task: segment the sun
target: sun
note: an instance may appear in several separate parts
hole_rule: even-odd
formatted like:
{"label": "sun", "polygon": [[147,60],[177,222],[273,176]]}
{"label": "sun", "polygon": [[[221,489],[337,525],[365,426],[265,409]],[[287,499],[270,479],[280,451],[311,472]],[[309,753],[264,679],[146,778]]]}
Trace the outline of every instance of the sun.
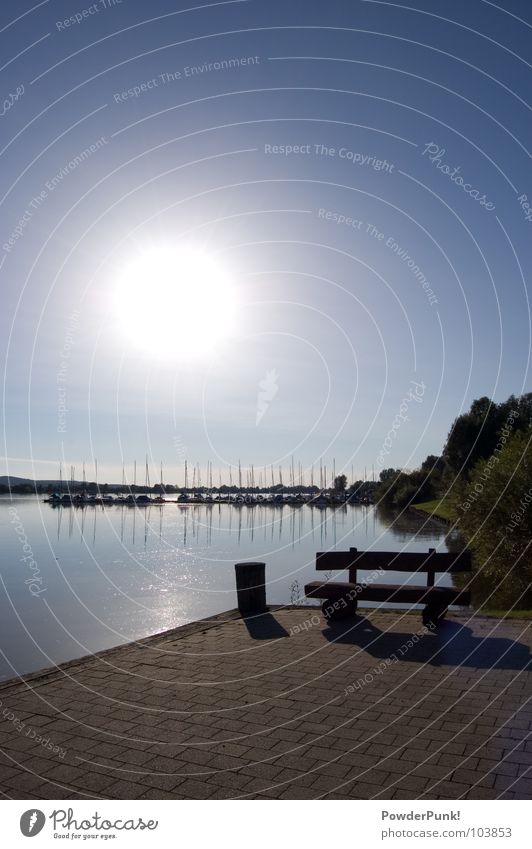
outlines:
{"label": "sun", "polygon": [[130,342],[155,356],[164,357],[197,357],[212,351],[215,345],[232,333],[235,323],[236,301],[233,283],[219,262],[199,247],[182,246],[178,247],[158,247],[143,252],[127,264],[119,275],[115,289],[115,307],[121,329]]}

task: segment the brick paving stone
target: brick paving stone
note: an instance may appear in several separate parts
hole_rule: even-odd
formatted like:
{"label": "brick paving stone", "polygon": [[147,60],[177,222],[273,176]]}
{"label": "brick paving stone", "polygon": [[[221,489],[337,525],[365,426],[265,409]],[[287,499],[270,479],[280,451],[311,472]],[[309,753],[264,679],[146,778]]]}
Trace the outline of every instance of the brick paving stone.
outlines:
{"label": "brick paving stone", "polygon": [[187,777],[178,775],[164,775],[145,773],[141,776],[136,776],[137,780],[140,780],[142,784],[148,786],[152,791],[161,790],[168,793],[174,793],[178,791],[181,784],[187,781]]}
{"label": "brick paving stone", "polygon": [[[427,782],[428,792],[422,791],[421,799],[432,799],[436,798],[449,799],[467,798],[467,794],[471,789],[471,785],[454,781]],[[476,798],[475,793],[470,798]]]}
{"label": "brick paving stone", "polygon": [[[499,793],[494,789],[490,789],[482,787],[475,787],[473,791],[470,790],[467,794],[465,798],[470,798],[478,800],[483,799],[496,799],[499,797]],[[515,798],[513,794],[511,794],[511,799]]]}
{"label": "brick paving stone", "polygon": [[241,775],[246,775],[254,777],[258,777],[267,781],[273,781],[277,779],[282,771],[282,767],[271,763],[263,763],[257,762],[255,763],[251,763],[245,766],[236,774]]}
{"label": "brick paving stone", "polygon": [[135,782],[125,780],[121,778],[117,780],[115,776],[110,784],[106,787],[105,794],[105,798],[130,799],[140,798],[141,795],[147,788]]}
{"label": "brick paving stone", "polygon": [[[407,747],[396,753],[396,758],[398,758],[403,765],[403,771],[405,768],[405,761],[411,764],[410,768],[413,769],[415,764],[418,764],[428,762],[432,762],[431,757],[431,753],[425,749],[416,749]],[[456,765],[459,761],[455,758],[452,762]],[[452,759],[457,757],[450,754],[448,757]]]}
{"label": "brick paving stone", "polygon": [[[452,639],[447,662],[446,627],[416,644],[405,657],[378,675],[371,672],[420,628],[419,615],[365,611],[377,636],[369,646],[363,638],[363,618],[326,625],[316,607],[320,625],[294,634],[294,627],[309,617],[309,608],[270,608],[271,619],[260,624],[261,638],[255,640],[236,610],[219,616],[0,685],[1,705],[26,724],[18,733],[11,722],[0,715],[0,792],[11,798],[319,799],[366,798],[392,799],[529,798],[532,793],[532,708],[524,705],[531,688],[531,672],[524,671],[532,642],[529,622],[468,619],[461,663],[460,616],[451,616]],[[24,733],[29,728],[66,750],[62,759]],[[345,688],[370,673],[374,679],[352,693]],[[280,639],[270,625],[275,619],[290,636]],[[507,654],[499,659],[501,641]],[[476,640],[480,647],[468,657]]]}
{"label": "brick paving stone", "polygon": [[186,797],[179,794],[177,791],[173,793],[171,792],[167,792],[163,790],[154,788],[149,788],[145,793],[144,792],[140,798],[145,799],[154,799],[158,800],[163,799],[173,800],[178,799],[185,799]]}
{"label": "brick paving stone", "polygon": [[512,777],[516,777],[518,774],[518,765],[505,760],[495,760],[484,758],[480,758],[477,767],[479,771],[487,773],[492,772],[497,775],[504,775]]}
{"label": "brick paving stone", "polygon": [[201,800],[210,798],[218,789],[216,785],[192,779],[180,785],[178,792],[184,796],[184,798],[191,799]]}
{"label": "brick paving stone", "polygon": [[516,778],[508,776],[496,776],[494,785],[496,789],[503,791],[504,790],[511,790],[516,793],[522,793],[528,795],[532,793],[532,774],[528,772],[528,776],[521,776]]}
{"label": "brick paving stone", "polygon": [[475,771],[461,767],[452,773],[452,780],[461,783],[467,783],[471,785],[477,785],[489,788],[494,787],[496,776],[492,773],[486,773],[481,770]]}
{"label": "brick paving stone", "polygon": [[[436,765],[432,763],[426,763],[413,768],[412,773],[417,776],[422,776],[430,779],[434,781],[447,779],[452,774],[453,770],[446,766],[442,765]],[[463,770],[456,770],[456,773],[461,772]],[[460,781],[460,779],[457,775],[457,780]]]}
{"label": "brick paving stone", "polygon": [[[453,770],[453,771],[459,767],[465,767],[469,769],[477,769],[479,762],[479,758],[475,757],[451,755],[443,753],[440,753],[437,757],[436,763],[440,766],[444,767],[448,770]],[[480,771],[487,772],[494,763],[495,762],[484,760],[484,765],[480,767]],[[486,766],[487,763],[491,766]]]}

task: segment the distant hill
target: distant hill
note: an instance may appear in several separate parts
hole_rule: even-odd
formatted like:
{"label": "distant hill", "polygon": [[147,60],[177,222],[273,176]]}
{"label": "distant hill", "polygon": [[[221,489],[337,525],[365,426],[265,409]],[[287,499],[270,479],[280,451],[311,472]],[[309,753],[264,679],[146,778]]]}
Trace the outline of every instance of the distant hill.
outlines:
{"label": "distant hill", "polygon": [[[49,486],[60,487],[60,480],[54,480],[42,479],[36,480],[12,476],[0,476],[0,486],[10,486],[12,487],[24,485],[29,485],[33,486],[36,484],[40,486]],[[74,486],[81,486],[83,482],[79,481],[74,481]],[[67,481],[63,479],[63,486],[66,486]]]}
{"label": "distant hill", "polygon": [[33,485],[34,481],[31,479],[23,478],[12,476],[0,476],[0,485],[8,486],[25,485]]}
{"label": "distant hill", "polygon": [[[94,490],[96,486],[95,482],[90,480],[85,482],[77,480],[64,479],[62,481],[55,479],[42,479],[34,480],[20,477],[3,475],[5,476],[0,476],[0,488],[10,488],[14,490],[24,487],[30,487],[34,489],[44,490],[50,488],[56,490],[66,491],[70,487],[74,491],[87,489],[89,491]],[[99,485],[103,491],[108,490],[130,492],[129,485],[113,483],[101,482]],[[158,491],[160,485],[156,484],[151,487],[147,487],[140,485],[130,487],[133,491]],[[170,489],[173,484],[166,484],[165,487]]]}

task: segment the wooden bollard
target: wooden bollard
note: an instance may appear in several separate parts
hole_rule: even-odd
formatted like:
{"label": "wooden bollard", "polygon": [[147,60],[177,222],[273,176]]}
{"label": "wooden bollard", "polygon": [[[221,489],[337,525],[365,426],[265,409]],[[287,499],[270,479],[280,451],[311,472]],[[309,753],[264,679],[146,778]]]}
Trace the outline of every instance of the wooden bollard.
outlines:
{"label": "wooden bollard", "polygon": [[235,564],[237,597],[238,609],[242,614],[257,613],[262,613],[267,610],[266,599],[265,576],[265,563],[261,562],[243,562]]}

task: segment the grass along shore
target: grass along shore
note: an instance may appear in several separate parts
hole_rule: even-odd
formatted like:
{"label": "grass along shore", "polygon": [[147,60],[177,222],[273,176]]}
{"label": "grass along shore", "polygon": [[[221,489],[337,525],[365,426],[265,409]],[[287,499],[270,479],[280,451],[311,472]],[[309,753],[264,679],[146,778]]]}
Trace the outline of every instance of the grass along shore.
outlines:
{"label": "grass along shore", "polygon": [[411,508],[427,514],[433,517],[441,519],[449,523],[453,521],[453,518],[450,506],[444,499],[436,499],[429,501],[420,503],[410,504]]}

